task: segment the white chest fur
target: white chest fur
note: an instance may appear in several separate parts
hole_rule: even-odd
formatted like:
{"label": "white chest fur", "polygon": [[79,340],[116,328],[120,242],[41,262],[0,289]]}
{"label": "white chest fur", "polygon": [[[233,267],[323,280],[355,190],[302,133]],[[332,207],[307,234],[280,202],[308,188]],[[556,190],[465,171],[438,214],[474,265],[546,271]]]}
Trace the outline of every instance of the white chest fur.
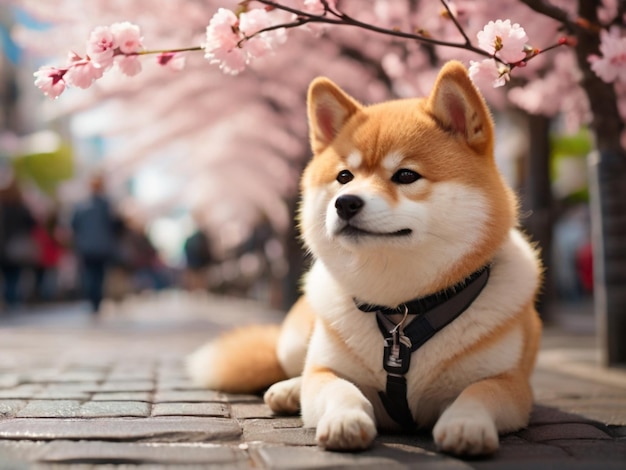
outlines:
{"label": "white chest fur", "polygon": [[[494,258],[490,278],[480,295],[464,313],[412,354],[410,369],[406,375],[408,386],[408,401],[418,424],[429,426],[444,407],[467,385],[482,378],[499,374],[517,365],[523,345],[521,332],[514,329],[489,344],[488,348],[473,348],[495,330],[517,314],[532,298],[537,288],[539,275],[533,250],[517,230],[512,230],[507,240]],[[374,405],[378,419],[383,425],[389,420],[377,402],[376,393],[385,388],[386,374],[382,367],[383,338],[377,326],[374,313],[363,313],[354,306],[353,295],[345,289],[340,276],[331,274],[322,261],[317,261],[307,278],[306,287],[307,296],[321,321],[313,334],[306,363],[330,368],[362,389]]]}

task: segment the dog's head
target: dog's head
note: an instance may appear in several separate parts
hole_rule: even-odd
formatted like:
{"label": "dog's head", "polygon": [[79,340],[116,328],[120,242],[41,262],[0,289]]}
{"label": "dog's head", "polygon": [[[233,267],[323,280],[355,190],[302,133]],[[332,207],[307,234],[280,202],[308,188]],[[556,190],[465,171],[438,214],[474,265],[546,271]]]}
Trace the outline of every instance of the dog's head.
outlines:
{"label": "dog's head", "polygon": [[301,229],[306,245],[353,294],[373,303],[403,302],[408,291],[417,295],[438,290],[456,282],[490,260],[515,222],[515,199],[498,172],[493,158],[494,134],[492,119],[482,98],[471,82],[463,65],[457,62],[449,62],[441,71],[431,94],[428,98],[392,101],[364,107],[325,77],[314,80],[309,88],[308,105],[311,144],[314,156],[304,173],[302,181],[303,198],[300,215]]}

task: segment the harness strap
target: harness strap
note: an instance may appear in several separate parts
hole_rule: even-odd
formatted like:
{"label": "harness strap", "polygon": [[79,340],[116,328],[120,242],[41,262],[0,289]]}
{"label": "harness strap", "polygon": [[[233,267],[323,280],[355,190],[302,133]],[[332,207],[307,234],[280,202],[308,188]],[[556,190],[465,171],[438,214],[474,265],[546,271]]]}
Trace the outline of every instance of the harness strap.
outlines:
{"label": "harness strap", "polygon": [[439,306],[445,304],[471,285],[477,280],[489,276],[490,266],[491,265],[487,264],[476,271],[460,282],[442,291],[408,301],[396,307],[390,307],[359,302],[356,298],[355,303],[360,310],[364,312],[381,312],[386,315],[402,313],[405,306],[408,310],[409,314],[417,314],[415,315],[425,314]]}
{"label": "harness strap", "polygon": [[[368,312],[376,311],[377,325],[383,336],[384,340],[383,368],[387,373],[385,392],[379,392],[379,396],[388,415],[406,431],[413,431],[416,427],[407,399],[407,383],[404,375],[408,372],[412,353],[424,344],[438,332],[463,313],[478,296],[487,283],[491,267],[487,265],[474,273],[461,283],[446,291],[426,297],[426,303],[418,299],[401,305],[397,308],[380,307],[376,310],[372,310],[372,305],[357,305],[359,309]],[[404,318],[396,325],[386,315],[400,313],[400,308],[404,308]],[[416,315],[405,328],[404,323],[408,314]]]}
{"label": "harness strap", "polygon": [[453,295],[447,298],[446,302],[438,304],[422,315],[418,315],[404,330],[406,335],[411,339],[412,345],[411,352],[415,351],[429,340],[429,339],[463,313],[469,307],[482,291],[487,283],[490,273],[490,266],[486,266],[472,275],[462,289],[457,290]]}
{"label": "harness strap", "polygon": [[412,431],[416,428],[416,424],[412,416],[407,400],[407,384],[405,376],[388,375],[387,379],[385,392],[380,391],[379,396],[384,407],[389,416],[406,431]]}

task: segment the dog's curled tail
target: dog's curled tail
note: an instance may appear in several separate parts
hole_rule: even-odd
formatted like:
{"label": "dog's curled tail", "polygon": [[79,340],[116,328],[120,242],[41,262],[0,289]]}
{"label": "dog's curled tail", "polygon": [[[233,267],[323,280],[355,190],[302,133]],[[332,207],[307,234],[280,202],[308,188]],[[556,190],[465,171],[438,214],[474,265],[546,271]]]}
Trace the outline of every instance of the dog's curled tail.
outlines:
{"label": "dog's curled tail", "polygon": [[188,373],[194,383],[215,390],[231,393],[252,393],[257,392],[277,382],[288,378],[280,365],[276,351],[280,329],[280,325],[252,325],[242,327],[225,333],[203,346],[188,357],[186,364]]}

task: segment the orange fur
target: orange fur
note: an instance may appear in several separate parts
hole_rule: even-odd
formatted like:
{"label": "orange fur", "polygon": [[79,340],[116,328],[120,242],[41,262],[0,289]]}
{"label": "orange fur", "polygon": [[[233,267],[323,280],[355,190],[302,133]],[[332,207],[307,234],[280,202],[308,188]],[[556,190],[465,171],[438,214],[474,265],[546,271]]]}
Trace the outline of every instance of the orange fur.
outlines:
{"label": "orange fur", "polygon": [[282,328],[300,332],[304,332],[308,340],[312,331],[315,320],[315,314],[307,300],[305,296],[301,296],[292,307],[283,321]]}
{"label": "orange fur", "polygon": [[207,345],[216,354],[206,354],[206,350],[202,349],[196,352],[188,361],[188,368],[197,383],[206,387],[231,393],[250,393],[257,392],[276,382],[288,378],[279,363],[276,353],[276,345],[281,328],[277,325],[251,325],[232,330],[222,335]]}

